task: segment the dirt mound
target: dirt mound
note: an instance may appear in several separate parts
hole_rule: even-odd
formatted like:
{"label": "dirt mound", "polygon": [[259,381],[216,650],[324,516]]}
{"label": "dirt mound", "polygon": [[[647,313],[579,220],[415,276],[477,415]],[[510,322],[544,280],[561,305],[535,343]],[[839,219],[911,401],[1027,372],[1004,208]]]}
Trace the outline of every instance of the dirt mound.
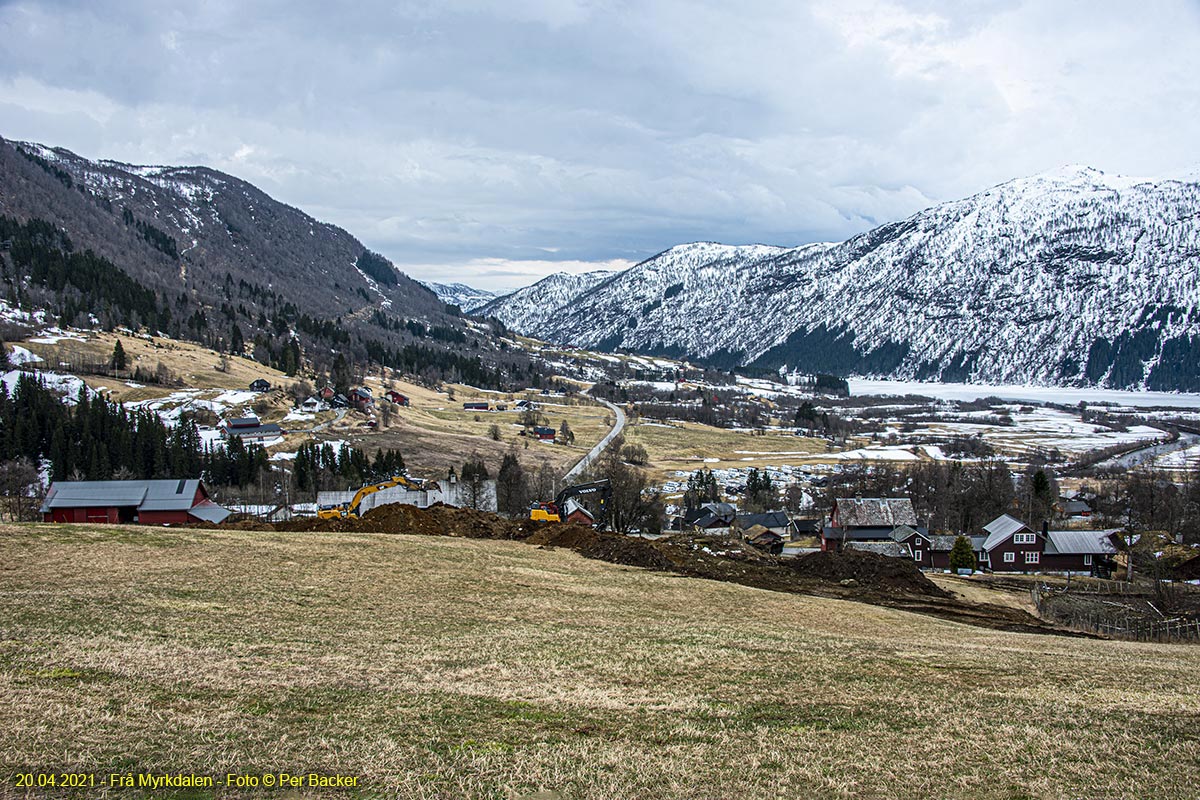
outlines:
{"label": "dirt mound", "polygon": [[862,587],[874,590],[940,597],[950,597],[949,593],[939,587],[927,578],[913,562],[869,552],[849,550],[842,552],[817,552],[786,562],[789,567],[801,575],[832,582],[853,581]]}
{"label": "dirt mound", "polygon": [[530,544],[551,547],[567,547],[586,557],[618,564],[668,571],[673,569],[673,563],[649,541],[613,533],[600,532],[583,525],[545,525],[526,540]]}

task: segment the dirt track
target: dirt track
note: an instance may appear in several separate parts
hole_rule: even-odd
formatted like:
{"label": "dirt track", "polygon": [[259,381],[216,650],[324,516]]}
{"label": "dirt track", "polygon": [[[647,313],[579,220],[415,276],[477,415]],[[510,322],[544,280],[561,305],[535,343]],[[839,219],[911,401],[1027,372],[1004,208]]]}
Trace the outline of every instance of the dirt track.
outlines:
{"label": "dirt track", "polygon": [[972,625],[1010,631],[1077,636],[1082,635],[1055,626],[1028,613],[1012,607],[967,602],[938,587],[910,563],[862,552],[813,554],[797,559],[782,559],[728,538],[681,534],[653,541],[594,530],[584,526],[505,519],[490,513],[438,505],[424,510],[405,505],[385,505],[372,510],[361,519],[303,519],[272,525],[250,522],[233,525],[251,529],[294,531],[387,533],[521,541],[534,546],[569,548],[588,558],[700,578],[724,581],[768,590],[852,600],[914,612]]}

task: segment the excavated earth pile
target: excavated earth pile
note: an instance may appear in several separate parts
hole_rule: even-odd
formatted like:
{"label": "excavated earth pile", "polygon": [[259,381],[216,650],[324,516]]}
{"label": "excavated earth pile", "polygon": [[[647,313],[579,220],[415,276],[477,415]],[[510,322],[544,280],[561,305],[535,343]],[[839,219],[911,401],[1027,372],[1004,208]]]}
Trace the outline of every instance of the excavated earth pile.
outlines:
{"label": "excavated earth pile", "polygon": [[802,575],[835,582],[852,581],[860,585],[879,590],[887,590],[927,596],[949,598],[950,593],[940,588],[925,576],[913,562],[869,552],[848,550],[843,552],[815,552],[787,562],[787,566]]}

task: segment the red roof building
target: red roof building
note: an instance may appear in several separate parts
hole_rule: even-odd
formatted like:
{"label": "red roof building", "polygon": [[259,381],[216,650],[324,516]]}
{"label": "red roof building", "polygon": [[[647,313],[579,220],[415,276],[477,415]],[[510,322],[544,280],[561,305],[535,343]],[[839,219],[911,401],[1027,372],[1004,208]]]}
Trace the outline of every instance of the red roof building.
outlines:
{"label": "red roof building", "polygon": [[119,523],[148,524],[179,524],[205,522],[221,523],[232,513],[213,502],[201,480],[196,479],[162,480],[58,481],[52,483],[40,511],[45,522]]}

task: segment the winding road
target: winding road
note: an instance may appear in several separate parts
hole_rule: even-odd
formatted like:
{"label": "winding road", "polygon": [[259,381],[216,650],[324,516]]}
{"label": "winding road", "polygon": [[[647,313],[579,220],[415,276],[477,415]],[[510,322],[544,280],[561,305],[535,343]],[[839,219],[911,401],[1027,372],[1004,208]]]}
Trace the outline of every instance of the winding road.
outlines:
{"label": "winding road", "polygon": [[603,399],[597,401],[615,413],[615,424],[608,434],[603,438],[564,475],[562,481],[566,484],[583,472],[608,446],[622,431],[626,422],[625,412],[617,406]]}

